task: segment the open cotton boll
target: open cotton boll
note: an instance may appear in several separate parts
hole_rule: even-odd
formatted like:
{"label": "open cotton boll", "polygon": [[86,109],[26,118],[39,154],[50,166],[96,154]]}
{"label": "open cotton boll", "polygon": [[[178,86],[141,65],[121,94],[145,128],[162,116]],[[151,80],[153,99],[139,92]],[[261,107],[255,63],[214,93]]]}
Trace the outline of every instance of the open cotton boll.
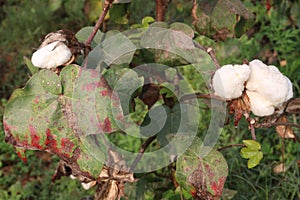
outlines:
{"label": "open cotton boll", "polygon": [[66,63],[71,59],[72,55],[71,51],[70,50],[63,42],[57,41],[52,43],[51,43],[39,49],[35,52],[33,54],[31,60],[34,66],[38,67],[39,68],[44,68],[48,69],[55,68],[62,65]]}
{"label": "open cotton boll", "polygon": [[276,107],[280,105],[285,102],[293,96],[292,85],[289,79],[282,74],[275,66],[269,66],[265,65],[262,61],[258,60],[252,60],[249,64],[251,71],[250,77],[246,85],[246,89],[250,91],[254,91],[258,93],[267,100],[272,103],[272,105]]}
{"label": "open cotton boll", "polygon": [[273,114],[275,110],[274,105],[273,107],[272,102],[269,101],[259,94],[259,93],[251,91],[246,91],[247,96],[249,97],[250,103],[250,108],[253,114],[257,116],[268,116]]}
{"label": "open cotton boll", "polygon": [[212,84],[216,95],[226,99],[233,99],[237,98],[241,96],[244,89],[244,84],[250,76],[250,69],[248,65],[244,64],[242,65],[225,65],[220,68],[215,73],[212,80],[213,84]]}

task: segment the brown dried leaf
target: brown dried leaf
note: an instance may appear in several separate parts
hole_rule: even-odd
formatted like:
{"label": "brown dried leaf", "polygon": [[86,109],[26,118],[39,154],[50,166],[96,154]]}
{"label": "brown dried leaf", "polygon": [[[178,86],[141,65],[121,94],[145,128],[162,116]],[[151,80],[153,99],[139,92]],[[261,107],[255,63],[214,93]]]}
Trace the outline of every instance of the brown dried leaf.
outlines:
{"label": "brown dried leaf", "polygon": [[287,169],[284,164],[285,163],[281,163],[277,165],[273,168],[273,172],[277,174],[281,173],[286,171]]}
{"label": "brown dried leaf", "polygon": [[125,162],[119,153],[114,151],[110,148],[108,151],[108,159],[107,164],[108,162],[109,166],[104,166],[99,176],[99,184],[96,192],[94,198],[96,200],[113,200],[119,198],[124,194],[124,190],[123,183],[126,182],[133,182],[134,180],[133,173],[128,171],[128,169]]}
{"label": "brown dried leaf", "polygon": [[[295,138],[295,135],[292,128],[293,127],[281,125],[280,126],[276,126],[276,131],[278,135],[282,138],[293,139]],[[286,116],[280,116],[277,121],[277,122],[282,123],[287,123],[288,121]]]}
{"label": "brown dried leaf", "polygon": [[230,114],[234,114],[234,125],[237,126],[239,122],[243,116],[243,115],[247,115],[248,116],[250,112],[250,103],[249,98],[246,93],[243,93],[243,94],[240,98],[232,100],[229,104],[229,112]]}
{"label": "brown dried leaf", "polygon": [[290,100],[285,110],[287,113],[292,114],[299,114],[300,112],[300,98],[297,98]]}

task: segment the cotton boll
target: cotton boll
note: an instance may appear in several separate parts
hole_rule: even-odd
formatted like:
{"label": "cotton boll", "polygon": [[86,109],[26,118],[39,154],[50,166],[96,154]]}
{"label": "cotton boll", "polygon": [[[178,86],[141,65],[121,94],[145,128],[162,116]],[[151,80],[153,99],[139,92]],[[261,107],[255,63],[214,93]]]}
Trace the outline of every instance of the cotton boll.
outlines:
{"label": "cotton boll", "polygon": [[212,81],[213,83],[213,88],[216,94],[223,98],[229,99],[233,99],[237,98],[241,96],[244,89],[244,85],[245,81],[249,78],[250,74],[250,69],[248,65],[242,64],[244,65],[225,65],[216,71]]}
{"label": "cotton boll", "polygon": [[70,50],[63,42],[57,41],[52,43],[51,43],[39,49],[35,52],[33,54],[31,60],[34,66],[41,68],[52,69],[50,68],[55,68],[62,65],[66,63],[71,59],[72,55],[72,54]]}
{"label": "cotton boll", "polygon": [[258,93],[256,92],[250,91],[246,91],[247,96],[249,97],[250,103],[250,108],[254,115],[259,116],[268,116],[273,114],[275,109],[271,102],[266,99]]}
{"label": "cotton boll", "polygon": [[286,99],[288,100],[292,98],[293,96],[293,86],[291,81],[286,77],[285,77],[288,83],[288,91]]}
{"label": "cotton boll", "polygon": [[81,184],[84,189],[87,190],[91,189],[91,188],[97,184],[97,182],[96,181],[92,181],[90,182],[86,182],[88,183],[82,182]]}
{"label": "cotton boll", "polygon": [[251,71],[250,77],[246,85],[246,89],[249,91],[253,91],[258,93],[267,100],[272,103],[272,105],[276,107],[279,106],[293,96],[292,85],[289,79],[282,74],[275,66],[269,66],[265,65],[262,61],[258,60],[252,60],[249,64]]}

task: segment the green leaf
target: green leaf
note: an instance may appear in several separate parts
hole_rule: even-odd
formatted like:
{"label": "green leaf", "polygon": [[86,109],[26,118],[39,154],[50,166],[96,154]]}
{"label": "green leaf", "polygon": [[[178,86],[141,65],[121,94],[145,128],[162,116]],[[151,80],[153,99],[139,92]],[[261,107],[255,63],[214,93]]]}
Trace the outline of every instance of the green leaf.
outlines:
{"label": "green leaf", "polygon": [[143,77],[139,77],[137,73],[135,71],[128,68],[119,69],[113,68],[111,68],[106,71],[104,75],[111,87],[118,95],[120,99],[122,107],[124,114],[125,115],[129,114],[132,111],[131,102],[134,96],[136,96],[136,91],[140,88],[141,88],[144,82],[144,81]]}
{"label": "green leaf", "polygon": [[174,94],[175,87],[174,84],[171,84],[167,82],[165,82],[160,85],[164,87],[161,89],[160,90],[160,94],[166,94],[167,99],[168,98],[173,97],[175,96],[175,92]]}
{"label": "green leaf", "polygon": [[259,144],[257,141],[253,140],[243,140],[243,142],[246,146],[248,148],[254,150],[260,150],[261,148],[260,142]]}
{"label": "green leaf", "polygon": [[228,189],[229,188],[224,188],[223,192],[222,193],[221,199],[224,200],[228,200],[233,199],[233,198],[238,192],[239,191]]}
{"label": "green leaf", "polygon": [[[163,22],[158,22],[151,24],[147,30],[142,36],[140,43],[143,48],[145,48],[154,53],[156,63],[161,63],[170,66],[176,66],[189,64],[191,62],[196,62],[197,59],[199,59],[199,49],[195,48],[192,38],[183,31],[174,30],[172,29],[168,29],[168,25]],[[173,28],[179,28],[180,24],[175,24]]]}
{"label": "green leaf", "polygon": [[240,37],[245,33],[250,30],[255,23],[254,19],[248,20],[243,17],[242,16],[236,25],[235,28],[235,33],[236,37]]}
{"label": "green leaf", "polygon": [[175,22],[176,23],[172,23],[170,26],[170,29],[183,32],[184,33],[188,36],[192,38],[194,37],[194,30],[189,26],[183,23]]}
{"label": "green leaf", "polygon": [[[96,22],[103,9],[103,2],[98,0],[91,0],[87,1],[85,6],[87,9],[87,16],[90,22]],[[105,18],[105,20],[109,19],[109,13],[108,13]]]}
{"label": "green leaf", "polygon": [[248,161],[247,166],[249,169],[254,167],[257,166],[263,157],[263,153],[260,151],[259,151],[251,157]]}
{"label": "green leaf", "polygon": [[126,36],[121,33],[114,31],[110,31],[105,34],[105,38],[90,52],[86,59],[87,63],[87,64],[86,68],[90,69],[94,69],[98,71],[98,72],[102,72],[103,70],[109,66],[114,65],[125,65],[130,63],[137,48],[131,40]]}
{"label": "green leaf", "polygon": [[261,151],[261,146],[257,141],[251,140],[243,140],[243,142],[246,146],[246,147],[241,149],[240,153],[243,158],[249,159],[247,164],[248,168],[252,168],[259,164],[260,160],[263,158],[263,154]]}
{"label": "green leaf", "polygon": [[[151,123],[154,123],[156,121],[157,125],[153,128],[151,130],[156,133],[158,132],[157,138],[160,145],[164,146],[170,143],[176,137],[178,137],[178,133],[185,135],[188,138],[194,132],[198,122],[199,114],[195,108],[191,105],[187,104],[175,104],[172,109],[166,106],[156,106],[157,111],[156,118],[151,120]],[[173,152],[182,151],[181,147],[185,147],[186,142],[183,137],[179,139],[182,139],[181,144],[176,147],[177,149]],[[163,113],[158,114],[159,109]],[[147,120],[147,115],[144,120]],[[149,112],[151,113],[151,109]]]}
{"label": "green leaf", "polygon": [[113,4],[113,5],[110,10],[110,20],[113,20],[115,23],[120,24],[128,24],[127,12],[127,8],[125,4]]}
{"label": "green leaf", "polygon": [[149,27],[150,23],[155,22],[155,19],[154,18],[150,16],[147,16],[143,18],[142,21],[142,26],[145,27]]}
{"label": "green leaf", "polygon": [[33,65],[30,59],[25,56],[24,55],[23,59],[26,65],[30,71],[31,73],[31,75],[33,75],[39,71],[39,69]]}
{"label": "green leaf", "polygon": [[[89,36],[92,32],[94,28],[95,27],[89,26],[87,27],[85,27],[79,30],[76,34],[77,35],[75,35],[79,42],[85,42],[88,38]],[[93,49],[96,46],[102,41],[105,34],[103,33],[99,30],[98,30],[94,38],[93,39],[92,43],[91,45]]]}
{"label": "green leaf", "polygon": [[62,5],[62,0],[53,0],[49,2],[49,9],[53,12],[59,9]]}
{"label": "green leaf", "polygon": [[244,158],[248,159],[252,157],[256,154],[257,154],[258,151],[257,150],[253,150],[248,148],[242,148],[240,154],[241,152],[241,156]]}

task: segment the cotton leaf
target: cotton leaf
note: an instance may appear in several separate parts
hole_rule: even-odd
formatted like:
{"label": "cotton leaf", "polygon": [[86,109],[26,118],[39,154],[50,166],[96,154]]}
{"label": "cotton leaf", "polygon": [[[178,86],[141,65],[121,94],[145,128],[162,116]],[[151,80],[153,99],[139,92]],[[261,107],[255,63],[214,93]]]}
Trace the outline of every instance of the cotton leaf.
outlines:
{"label": "cotton leaf", "polygon": [[263,157],[263,153],[259,150],[261,149],[261,145],[257,142],[253,140],[243,140],[243,142],[246,146],[246,147],[241,149],[240,153],[243,158],[249,159],[247,165],[248,168],[252,168],[259,164],[260,161]]}
{"label": "cotton leaf", "polygon": [[247,166],[249,169],[254,167],[257,166],[263,157],[263,153],[259,151],[260,152],[258,152],[252,157],[248,160]]}
{"label": "cotton leaf", "polygon": [[201,142],[199,138],[195,138],[194,142],[188,150],[182,155],[178,159],[176,165],[176,179],[180,186],[191,193],[195,199],[219,199],[221,196],[226,178],[228,173],[228,167],[226,161],[220,152],[213,150],[209,153],[206,157],[202,158],[199,156],[201,151]]}
{"label": "cotton leaf", "polygon": [[243,140],[243,142],[246,146],[248,148],[252,150],[260,150],[261,148],[260,142],[259,144],[257,141],[253,140]]}
{"label": "cotton leaf", "polygon": [[241,156],[244,158],[248,159],[252,157],[256,154],[257,154],[257,150],[252,150],[248,148],[242,148],[240,154],[241,152]]}
{"label": "cotton leaf", "polygon": [[33,75],[24,88],[16,90],[11,97],[5,109],[3,121],[5,133],[6,141],[16,147],[18,155],[25,161],[25,150],[40,150],[49,152],[58,156],[64,160],[68,160],[68,164],[72,170],[84,172],[88,173],[92,177],[97,177],[101,171],[103,162],[106,155],[106,147],[99,135],[94,135],[91,133],[108,133],[116,131],[117,127],[112,115],[110,106],[114,104],[114,110],[119,118],[118,119],[122,120],[122,116],[120,104],[118,97],[111,91],[105,79],[101,78],[97,72],[92,70],[85,70],[73,64],[62,69],[59,76],[52,71],[43,69]]}

